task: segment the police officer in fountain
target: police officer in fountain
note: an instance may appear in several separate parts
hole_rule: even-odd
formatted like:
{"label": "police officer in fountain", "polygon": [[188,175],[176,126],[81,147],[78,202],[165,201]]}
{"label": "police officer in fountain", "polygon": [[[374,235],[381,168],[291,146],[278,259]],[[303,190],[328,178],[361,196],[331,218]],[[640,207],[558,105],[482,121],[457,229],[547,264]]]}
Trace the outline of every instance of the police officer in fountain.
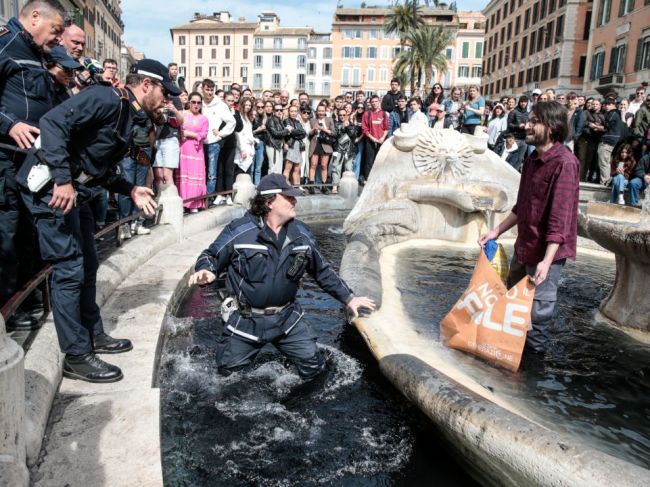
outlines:
{"label": "police officer in fountain", "polygon": [[119,194],[130,195],[137,207],[149,215],[154,215],[156,206],[151,189],[135,186],[120,177],[117,168],[129,147],[133,127],[139,117],[150,117],[165,104],[170,95],[177,95],[181,92],[171,81],[166,67],[154,60],[146,59],[135,64],[127,76],[125,88],[97,84],[83,90],[44,115],[40,122],[40,143],[30,150],[17,176],[22,198],[38,231],[41,257],[53,265],[51,285],[52,295],[52,310],[61,350],[66,353],[63,376],[94,382],[115,382],[123,377],[120,369],[99,359],[95,354],[127,352],[133,348],[130,340],[113,338],[105,333],[96,298],[96,277],[98,261],[93,235],[95,222],[88,204],[93,187],[102,186]]}
{"label": "police officer in fountain", "polygon": [[[64,29],[64,12],[59,3],[51,0],[29,0],[21,9],[18,18],[11,18],[7,25],[0,25],[0,306],[4,305],[21,286],[34,275],[35,236],[20,201],[20,195],[16,182],[16,172],[23,163],[26,149],[31,147],[39,132],[39,119],[56,104],[54,85],[45,66],[45,54],[58,44]],[[32,329],[38,327],[38,322],[27,308],[16,312],[7,322],[7,326],[16,329]],[[42,310],[43,303],[34,303]]]}
{"label": "police officer in fountain", "polygon": [[189,279],[189,285],[213,283],[222,271],[227,271],[226,286],[228,294],[222,305],[223,333],[217,348],[217,363],[220,373],[227,375],[250,364],[263,346],[270,342],[294,363],[303,379],[313,379],[326,369],[326,363],[307,324],[302,319],[304,313],[295,298],[304,272],[309,273],[324,290],[344,304],[357,316],[360,306],[374,311],[375,303],[367,297],[356,297],[321,254],[317,242],[306,224],[296,219],[296,198],[302,192],[291,187],[282,174],[269,174],[260,181],[250,209],[244,216],[230,223],[210,246],[200,254],[195,267],[196,272]]}

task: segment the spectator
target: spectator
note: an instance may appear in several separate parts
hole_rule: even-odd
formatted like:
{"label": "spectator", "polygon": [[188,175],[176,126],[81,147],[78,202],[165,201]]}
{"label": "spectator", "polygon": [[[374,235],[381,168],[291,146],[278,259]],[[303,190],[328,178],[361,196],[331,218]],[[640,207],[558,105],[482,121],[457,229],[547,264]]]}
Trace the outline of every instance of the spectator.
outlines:
{"label": "spectator", "polygon": [[215,97],[216,97],[222,101],[226,102],[225,101],[225,91],[220,89],[217,89],[215,92]]}
{"label": "spectator", "polygon": [[[205,148],[205,154],[207,161],[207,194],[214,193],[217,187],[218,169],[218,165],[220,153],[223,143],[223,139],[233,133],[235,129],[235,120],[227,105],[217,96],[215,96],[215,85],[213,81],[206,78],[203,82],[203,103],[201,112],[209,120],[209,128],[207,136],[203,141]],[[220,204],[224,201],[224,197],[217,197],[213,204]]]}
{"label": "spectator", "polygon": [[[121,178],[136,186],[145,186],[147,175],[152,159],[152,149],[155,139],[153,125],[148,115],[134,118],[131,143],[128,155],[120,162]],[[149,234],[150,230],[142,225],[143,220],[139,219],[130,223],[120,225],[120,233],[123,239],[131,238],[133,234],[142,235]],[[138,213],[138,209],[131,197],[126,195],[120,194],[118,198],[119,215],[121,219]],[[99,198],[100,208],[107,208],[107,197],[105,188],[98,188],[99,193],[92,199]],[[128,79],[126,84],[131,84]]]}
{"label": "spectator", "polygon": [[[351,117],[351,123],[358,127],[357,136],[353,141],[353,144],[355,148],[355,154],[353,164],[353,170],[358,180],[360,178],[360,174],[363,158],[365,144],[362,127],[363,116],[366,110],[365,103],[357,101],[355,110]],[[359,98],[358,93],[356,98]]]}
{"label": "spectator", "polygon": [[346,92],[344,96],[344,100],[346,104],[349,103],[351,104],[353,100],[353,97],[352,92]]}
{"label": "spectator", "polygon": [[557,96],[556,101],[558,101],[561,105],[566,106],[566,95],[562,94],[561,94]]}
{"label": "spectator", "polygon": [[178,98],[181,102],[182,108],[182,110],[189,110],[189,97],[188,92],[184,89],[182,89],[180,94]]}
{"label": "spectator", "polygon": [[569,135],[565,144],[571,151],[575,153],[575,148],[576,142],[581,136],[584,125],[584,118],[582,113],[582,109],[578,106],[577,95],[573,92],[571,92],[566,95],[566,103],[569,120]]}
{"label": "spectator", "polygon": [[253,124],[255,117],[254,100],[250,98],[242,98],[240,105],[240,113],[242,124],[242,129],[236,133],[237,143],[234,163],[241,171],[249,174],[253,180],[252,174],[256,153],[255,147],[256,141],[253,131]]}
{"label": "spectator", "polygon": [[289,104],[290,95],[288,91],[284,90],[282,90],[279,95],[280,99],[281,100],[279,100],[283,108],[284,111],[288,108]]}
{"label": "spectator", "polygon": [[348,119],[353,112],[354,111],[352,103],[347,103],[347,101],[344,105],[344,107],[346,114],[346,115]]}
{"label": "spectator", "polygon": [[[317,107],[316,118],[311,121],[310,142],[310,154],[309,185],[315,184],[316,169],[320,165],[320,174],[322,183],[327,183],[328,166],[329,160],[333,151],[333,145],[335,142],[335,129],[333,120],[326,116],[325,106],[321,104]],[[323,185],[320,190],[324,194],[329,194],[329,190]],[[309,186],[309,193],[314,195],[315,191],[313,186]]]}
{"label": "spectator", "polygon": [[[180,153],[179,131],[183,124],[182,112],[185,108],[181,97],[172,97],[167,103],[166,107],[162,112],[163,118],[163,122],[156,134],[156,151],[155,160],[153,165],[154,171],[155,190],[160,191],[160,186],[164,184],[166,185],[173,184],[173,171],[179,167]],[[174,80],[173,73],[171,69],[175,66],[173,62],[169,69],[170,78]],[[182,93],[188,94],[184,90]]]}
{"label": "spectator", "polygon": [[[636,165],[636,161],[632,153],[631,145],[627,144],[621,144],[612,158],[610,172],[612,186],[610,202],[617,203],[621,205],[625,205],[624,193],[628,186],[634,174],[634,170]],[[636,191],[630,191],[630,205],[635,206],[638,204],[638,190]]]}
{"label": "spectator", "polygon": [[637,88],[635,92],[635,97],[629,105],[629,112],[635,115],[638,110],[643,106],[644,102],[645,89],[642,85],[641,87]]}
{"label": "spectator", "polygon": [[493,151],[498,153],[497,148],[497,142],[501,140],[500,135],[508,130],[508,117],[506,116],[504,107],[501,103],[497,103],[492,113],[492,117],[489,122],[487,127],[488,139],[488,148]]}
{"label": "spectator", "polygon": [[[364,157],[364,163],[362,168],[360,184],[365,184],[371,172],[375,159],[380,147],[386,139],[389,129],[389,116],[380,106],[379,98],[376,94],[371,97],[371,110],[364,113],[362,121],[362,130],[365,138]],[[399,82],[395,86],[395,79],[391,83],[392,88],[396,87],[399,88]]]}
{"label": "spectator", "polygon": [[381,108],[385,113],[390,113],[397,107],[398,101],[398,97],[403,94],[400,90],[400,83],[397,78],[393,78],[390,82],[390,90],[383,98],[381,102]]}
{"label": "spectator", "polygon": [[532,91],[531,95],[531,99],[528,105],[527,110],[529,112],[531,111],[533,106],[539,101],[540,95],[542,94],[541,89],[537,88]]}
{"label": "spectator", "polygon": [[549,101],[549,98],[547,93],[541,93],[538,98],[537,102],[542,102]]}
{"label": "spectator", "polygon": [[284,145],[284,149],[286,152],[283,175],[292,185],[300,185],[300,166],[303,159],[303,153],[305,149],[304,140],[307,134],[301,122],[298,117],[299,113],[298,107],[294,106],[289,106],[289,117],[284,120],[284,125],[288,133],[285,138]]}
{"label": "spectator", "polygon": [[85,43],[85,32],[80,27],[73,23],[66,26],[61,38],[61,44],[65,49],[69,56],[78,61],[81,59],[84,53]]}
{"label": "spectator", "polygon": [[[281,104],[283,107],[284,110],[284,106],[282,104],[282,97],[281,92],[278,91],[273,93],[273,99],[274,105]],[[287,103],[288,101],[288,92],[287,94]]]}
{"label": "spectator", "polygon": [[[235,176],[238,172],[238,166],[235,165],[235,157],[237,150],[237,133],[243,129],[243,123],[240,114],[235,109],[235,95],[230,91],[224,95],[224,100],[235,122],[235,126],[234,131],[222,138],[222,146],[219,154],[217,174],[219,175],[217,182],[217,192],[224,192],[231,191],[235,180]],[[225,203],[229,206],[233,204],[231,194],[225,197]],[[215,204],[221,204],[224,198],[221,194],[215,200]]]}
{"label": "spectator", "polygon": [[437,107],[445,102],[443,86],[439,83],[435,83],[432,88],[424,103],[427,113],[430,118],[433,118],[437,116]]}
{"label": "spectator", "polygon": [[444,100],[444,105],[447,116],[451,123],[451,127],[459,131],[462,124],[463,112],[463,103],[461,99],[462,94],[460,88],[453,87],[451,91],[451,98],[449,98]]}
{"label": "spectator", "polygon": [[612,152],[617,143],[621,140],[622,136],[621,129],[621,125],[624,125],[616,108],[615,99],[611,98],[607,98],[604,102],[603,107],[605,111],[604,119],[604,123],[595,130],[602,132],[601,140],[597,150],[598,156],[598,164],[600,172],[600,184],[607,184],[610,179],[610,168]]}
{"label": "spectator", "polygon": [[436,112],[436,116],[431,122],[431,127],[435,130],[440,130],[450,128],[452,128],[452,123],[446,115],[443,105],[438,105]]}
{"label": "spectator", "polygon": [[282,122],[283,106],[279,103],[273,103],[273,114],[267,117],[266,126],[267,132],[266,151],[269,168],[269,174],[274,173],[282,173],[283,163],[283,158],[282,151],[285,137],[289,132],[284,126]]}
{"label": "spectator", "polygon": [[504,112],[507,116],[510,112],[514,110],[517,104],[517,100],[514,96],[510,96],[507,100],[507,104],[504,108]]}
{"label": "spectator", "polygon": [[518,144],[514,135],[514,134],[508,132],[503,135],[503,144],[500,144],[497,154],[504,160],[514,168],[520,171],[521,169],[521,157]]}
{"label": "spectator", "polygon": [[548,88],[545,93],[546,97],[546,100],[544,101],[555,101],[556,96],[555,91],[553,88]]}
{"label": "spectator", "polygon": [[408,123],[408,118],[407,101],[403,95],[399,95],[397,103],[397,107],[390,113],[389,122],[389,136],[393,135],[394,131],[398,129],[402,123]]}
{"label": "spectator", "polygon": [[528,107],[529,101],[527,95],[523,95],[519,97],[517,106],[508,116],[507,131],[513,134],[517,142],[519,149],[519,160],[523,162],[528,147],[525,141],[526,135],[525,125],[528,121],[529,113]]}
{"label": "spectator", "polygon": [[628,128],[631,128],[634,120],[634,115],[629,109],[629,103],[627,99],[623,98],[620,102],[618,106],[619,113],[622,121],[624,121]]}
{"label": "spectator", "polygon": [[113,59],[107,58],[102,62],[103,73],[100,75],[105,82],[114,86],[120,86],[120,81],[118,77],[118,67],[117,62]]}
{"label": "spectator", "polygon": [[650,152],[646,152],[635,166],[631,179],[628,184],[629,198],[630,205],[638,206],[639,196],[640,192],[645,189],[650,185]]}
{"label": "spectator", "polygon": [[[309,137],[303,138],[304,148],[302,152],[302,159],[300,172],[301,176],[301,184],[305,184],[308,179],[308,175],[310,164],[310,144]],[[308,104],[301,105],[300,112],[300,121],[305,132],[308,135],[311,131],[311,122],[312,112]]]}
{"label": "spectator", "polygon": [[[255,156],[254,161],[251,167],[251,174],[253,182],[257,187],[261,178],[262,166],[263,166],[265,154],[265,142],[267,133],[265,123],[266,119],[265,112],[265,104],[262,99],[255,99],[255,114],[252,125],[253,133],[256,141],[255,144]],[[269,104],[270,110],[273,109],[272,104]]]}
{"label": "spectator", "polygon": [[583,129],[583,133],[586,137],[586,147],[584,155],[584,166],[581,165],[581,180],[589,182],[597,182],[599,170],[597,160],[598,162],[597,150],[602,134],[598,129],[604,125],[604,117],[601,111],[601,104],[599,100],[595,99],[591,99],[590,108],[585,114],[585,125]]}
{"label": "spectator", "polygon": [[358,132],[358,127],[350,123],[350,117],[343,107],[339,112],[335,125],[336,143],[336,151],[333,155],[330,163],[332,184],[333,186],[332,193],[338,194],[338,185],[343,171],[349,171],[352,167],[352,162],[354,155],[354,148],[352,142]]}
{"label": "spectator", "polygon": [[242,100],[243,98],[254,99],[253,92],[248,88],[247,88],[243,90],[241,94]]}
{"label": "spectator", "polygon": [[[176,172],[176,183],[181,199],[188,199],[206,194],[206,170],[204,162],[204,148],[210,147],[203,144],[209,132],[209,119],[201,113],[203,102],[202,94],[194,92],[189,95],[189,111],[183,112],[183,121],[181,133],[180,160],[179,168]],[[194,214],[200,208],[204,208],[205,202],[201,200],[184,203],[185,208]]]}
{"label": "spectator", "polygon": [[311,108],[311,103],[310,98],[308,94],[304,92],[301,92],[298,96],[298,101],[300,102],[300,106],[306,105]]}
{"label": "spectator", "polygon": [[648,136],[648,132],[650,128],[650,93],[646,98],[645,103],[636,111],[633,126],[633,135],[642,140],[645,145],[650,145],[650,141]]}
{"label": "spectator", "polygon": [[485,101],[480,94],[479,87],[475,85],[469,86],[469,95],[468,99],[464,104],[464,117],[462,131],[464,133],[472,135],[478,135],[480,130],[481,118],[484,114],[485,110]]}
{"label": "spectator", "polygon": [[54,83],[55,99],[55,104],[59,104],[70,97],[68,88],[73,81],[75,71],[83,68],[83,66],[71,57],[70,57],[62,46],[57,46],[52,48],[46,56],[46,66],[51,76]]}
{"label": "spectator", "polygon": [[265,103],[268,101],[272,101],[273,95],[273,93],[269,90],[264,90],[262,93],[262,98]]}
{"label": "spectator", "polygon": [[421,108],[422,108],[421,102],[419,98],[414,97],[409,100],[408,105],[410,110],[409,119],[409,123],[413,123],[420,124],[427,126],[429,125],[429,118],[426,114],[422,112]]}
{"label": "spectator", "polygon": [[363,90],[359,90],[358,92],[357,90],[355,101],[356,105],[354,106],[358,106],[358,104],[362,104],[365,110],[367,109],[367,105],[366,96],[365,92]]}
{"label": "spectator", "polygon": [[172,62],[168,64],[168,69],[169,75],[173,83],[178,87],[180,87],[178,80],[178,66],[177,64]]}

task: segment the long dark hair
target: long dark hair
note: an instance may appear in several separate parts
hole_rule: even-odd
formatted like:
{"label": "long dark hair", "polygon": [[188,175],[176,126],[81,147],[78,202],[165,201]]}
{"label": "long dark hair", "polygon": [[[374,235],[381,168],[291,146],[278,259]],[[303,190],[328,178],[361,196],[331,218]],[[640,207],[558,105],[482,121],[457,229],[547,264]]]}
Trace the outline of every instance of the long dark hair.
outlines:
{"label": "long dark hair", "polygon": [[537,102],[532,108],[532,112],[542,124],[549,128],[550,132],[550,137],[553,142],[564,142],[569,134],[568,119],[568,115],[566,107],[556,101]]}
{"label": "long dark hair", "polygon": [[[444,89],[440,83],[435,83],[425,101],[425,105],[428,109],[431,104],[435,102],[439,104],[443,102],[444,98]],[[440,88],[440,93],[436,96],[435,91],[436,86]]]}

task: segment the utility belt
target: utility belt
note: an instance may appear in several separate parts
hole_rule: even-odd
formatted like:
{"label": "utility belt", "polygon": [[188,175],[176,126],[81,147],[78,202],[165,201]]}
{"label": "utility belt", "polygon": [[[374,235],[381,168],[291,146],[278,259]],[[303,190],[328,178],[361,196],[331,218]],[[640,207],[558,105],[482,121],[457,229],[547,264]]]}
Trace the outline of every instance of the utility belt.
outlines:
{"label": "utility belt", "polygon": [[270,316],[280,314],[294,304],[292,300],[284,305],[262,308],[258,308],[245,304],[240,304],[235,297],[229,297],[224,299],[221,306],[221,313],[223,321],[227,322],[233,312],[237,310],[239,311],[241,316],[245,318],[249,318],[253,316]]}
{"label": "utility belt", "polygon": [[129,149],[129,156],[134,160],[135,160],[138,165],[147,166],[151,165],[152,159],[149,153],[139,146],[132,144]]}
{"label": "utility belt", "polygon": [[[33,193],[37,193],[50,184],[53,180],[51,171],[44,158],[40,149],[37,149],[34,153],[37,163],[30,168],[26,178],[28,188]],[[79,167],[72,171],[72,180],[78,184],[87,185],[94,179],[92,176],[86,173]]]}

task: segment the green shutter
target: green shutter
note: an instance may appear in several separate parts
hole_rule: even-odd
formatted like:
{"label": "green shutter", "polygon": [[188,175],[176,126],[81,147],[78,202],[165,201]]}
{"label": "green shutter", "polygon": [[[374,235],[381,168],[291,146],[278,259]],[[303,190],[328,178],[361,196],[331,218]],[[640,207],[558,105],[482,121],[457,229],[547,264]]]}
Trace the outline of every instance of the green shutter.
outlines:
{"label": "green shutter", "polygon": [[463,57],[465,59],[469,57],[469,42],[463,42],[462,51],[462,59]]}
{"label": "green shutter", "polygon": [[476,45],[475,54],[475,58],[479,59],[482,58],[483,43],[481,42],[477,42]]}
{"label": "green shutter", "polygon": [[642,60],[641,58],[643,49],[643,44],[644,38],[642,37],[637,40],[637,45],[634,70],[638,72],[641,68]]}

